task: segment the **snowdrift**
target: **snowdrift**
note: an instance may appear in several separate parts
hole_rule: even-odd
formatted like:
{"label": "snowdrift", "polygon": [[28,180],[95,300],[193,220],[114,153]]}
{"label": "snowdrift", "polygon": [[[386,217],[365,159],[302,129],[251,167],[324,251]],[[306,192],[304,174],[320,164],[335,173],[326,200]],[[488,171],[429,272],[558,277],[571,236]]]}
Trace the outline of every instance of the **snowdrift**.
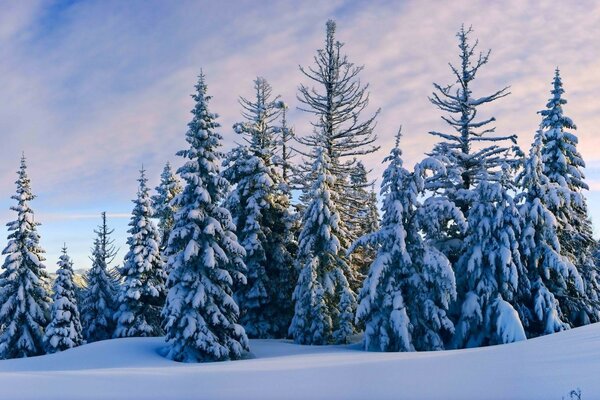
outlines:
{"label": "snowdrift", "polygon": [[256,359],[206,364],[180,364],[165,359],[159,354],[164,344],[161,338],[136,338],[111,340],[87,345],[57,354],[31,358],[0,361],[0,399],[7,399],[186,399],[443,399],[556,399],[567,398],[570,389],[581,388],[584,400],[600,398],[600,323],[536,339],[500,346],[465,350],[417,353],[369,353],[361,351],[359,345],[339,346],[298,346],[287,341],[265,340],[251,340],[251,348]]}

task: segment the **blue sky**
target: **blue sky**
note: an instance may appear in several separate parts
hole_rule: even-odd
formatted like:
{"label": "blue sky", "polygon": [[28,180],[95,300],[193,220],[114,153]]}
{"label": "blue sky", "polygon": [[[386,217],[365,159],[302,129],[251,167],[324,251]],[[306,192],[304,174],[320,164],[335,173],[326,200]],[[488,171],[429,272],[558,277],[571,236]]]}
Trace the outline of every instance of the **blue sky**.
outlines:
{"label": "blue sky", "polygon": [[[382,150],[364,160],[377,178],[382,170],[381,161],[391,145],[398,125],[404,125],[404,152],[407,164],[412,166],[435,141],[426,132],[442,128],[440,113],[427,100],[434,82],[451,83],[447,62],[456,60],[457,49],[454,34],[461,23],[472,24],[483,48],[493,48],[490,65],[481,70],[474,95],[481,95],[510,84],[512,95],[483,110],[497,117],[498,133],[517,133],[522,147],[526,150],[540,120],[536,113],[547,103],[554,66],[561,66],[568,102],[566,113],[576,121],[591,190],[588,197],[593,219],[600,220],[600,119],[600,4],[593,1],[566,2],[482,1],[429,2],[425,1],[308,1],[300,3],[292,1],[105,1],[0,1],[0,130],[3,140],[0,149],[0,222],[12,218],[9,208],[21,150],[26,152],[34,192],[39,196],[32,204],[41,225],[42,243],[48,253],[47,267],[53,271],[62,243],[67,242],[79,268],[89,266],[88,255],[100,211],[106,210],[119,247],[124,251],[128,217],[135,194],[139,169],[143,163],[154,187],[166,160],[179,164],[174,152],[182,148],[192,102],[190,96],[200,67],[206,72],[214,111],[220,114],[227,147],[236,140],[230,125],[239,120],[238,96],[252,94],[252,81],[258,74],[268,79],[274,88],[294,109],[298,84],[305,81],[297,66],[311,64],[314,51],[322,45],[325,20],[332,17],[338,21],[338,37],[354,63],[366,65],[361,78],[371,86],[371,110],[383,108],[376,128]],[[310,129],[306,116],[294,110],[289,117],[300,136]]]}

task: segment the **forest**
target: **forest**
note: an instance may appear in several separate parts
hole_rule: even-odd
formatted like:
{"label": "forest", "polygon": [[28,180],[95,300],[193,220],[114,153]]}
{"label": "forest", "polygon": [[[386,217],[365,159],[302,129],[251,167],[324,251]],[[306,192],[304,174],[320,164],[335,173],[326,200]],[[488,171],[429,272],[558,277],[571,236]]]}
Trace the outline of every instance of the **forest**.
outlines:
{"label": "forest", "polygon": [[[111,267],[117,251],[104,213],[91,254],[93,263],[81,286],[75,282],[72,262],[65,244],[55,280],[47,273],[31,201],[35,198],[23,154],[13,195],[15,219],[7,224],[9,232],[0,279],[0,359],[19,358],[52,353],[111,338],[165,336],[167,358],[185,363],[245,359],[251,350],[249,339],[290,339],[301,345],[345,344],[360,340],[365,351],[396,352],[460,349],[516,342],[600,321],[597,241],[593,237],[586,199],[585,163],[577,149],[576,125],[562,110],[567,103],[559,68],[548,72],[549,100],[539,110],[540,124],[529,149],[520,149],[516,136],[496,133],[493,117],[481,118],[478,114],[510,94],[508,86],[487,94],[473,92],[475,78],[485,79],[485,65],[492,61],[491,51],[481,49],[472,29],[463,25],[457,32],[458,63],[451,61],[447,83],[434,83],[429,99],[446,124],[446,130],[427,132],[439,141],[412,169],[403,163],[401,127],[397,132],[377,132],[378,111],[368,115],[369,87],[359,79],[364,68],[350,61],[336,37],[336,22],[326,22],[325,39],[310,65],[299,68],[307,80],[297,88],[298,109],[310,115],[312,125],[296,128],[288,118],[289,106],[262,76],[254,80],[254,97],[239,99],[240,122],[223,128],[210,103],[209,77],[200,72],[193,96],[194,105],[185,135],[186,147],[177,153],[182,166],[165,165],[158,188],[151,190],[143,167],[128,229],[127,252],[120,267]],[[378,136],[396,136],[395,147],[386,150],[383,177],[373,177],[361,159],[379,149]],[[224,135],[234,137],[239,144],[225,154],[222,144]]]}

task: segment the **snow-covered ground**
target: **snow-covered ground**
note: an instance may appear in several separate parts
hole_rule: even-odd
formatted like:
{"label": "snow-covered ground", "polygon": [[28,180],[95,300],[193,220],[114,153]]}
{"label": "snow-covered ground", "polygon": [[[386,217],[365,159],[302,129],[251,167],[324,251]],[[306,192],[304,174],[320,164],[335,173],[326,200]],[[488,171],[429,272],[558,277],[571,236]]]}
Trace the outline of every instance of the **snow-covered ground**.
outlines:
{"label": "snow-covered ground", "polygon": [[161,338],[138,338],[111,340],[92,344],[57,354],[27,359],[0,361],[0,399],[167,399],[458,399],[567,399],[570,389],[581,388],[584,400],[600,398],[600,323],[537,339],[507,345],[467,350],[419,353],[365,353],[357,345],[312,347],[295,345],[285,341],[254,340],[250,343],[256,359],[208,364],[180,364],[164,359],[159,353],[164,344]]}

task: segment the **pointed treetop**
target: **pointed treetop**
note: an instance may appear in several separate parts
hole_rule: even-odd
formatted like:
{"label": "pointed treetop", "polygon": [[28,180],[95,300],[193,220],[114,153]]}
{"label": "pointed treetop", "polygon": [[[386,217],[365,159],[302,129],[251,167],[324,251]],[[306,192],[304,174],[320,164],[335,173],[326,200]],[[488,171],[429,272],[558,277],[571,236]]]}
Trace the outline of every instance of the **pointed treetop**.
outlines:
{"label": "pointed treetop", "polygon": [[198,101],[201,99],[207,99],[211,97],[206,96],[207,91],[207,87],[205,78],[205,74],[203,73],[203,69],[201,69],[199,74],[197,83],[195,86],[197,93],[196,93],[191,96],[195,99],[194,100]]}
{"label": "pointed treetop", "polygon": [[142,166],[140,170],[139,169],[140,175],[138,181],[140,185],[139,186],[140,191],[146,189],[148,179],[145,174],[146,170],[144,168],[143,163]]}
{"label": "pointed treetop", "polygon": [[335,20],[331,19],[329,19],[326,23],[327,42],[329,42],[329,41],[333,42],[333,38],[336,30],[336,24]]}
{"label": "pointed treetop", "polygon": [[397,148],[400,152],[400,143],[402,135],[402,126],[401,124],[396,134],[395,147],[396,150]]}
{"label": "pointed treetop", "polygon": [[546,109],[538,112],[540,114],[544,117],[542,123],[542,128],[549,128],[547,127],[558,128],[577,129],[577,127],[569,117],[563,115],[562,105],[567,104],[567,100],[562,97],[565,92],[563,86],[559,68],[557,66],[552,83],[551,97],[546,105]]}

